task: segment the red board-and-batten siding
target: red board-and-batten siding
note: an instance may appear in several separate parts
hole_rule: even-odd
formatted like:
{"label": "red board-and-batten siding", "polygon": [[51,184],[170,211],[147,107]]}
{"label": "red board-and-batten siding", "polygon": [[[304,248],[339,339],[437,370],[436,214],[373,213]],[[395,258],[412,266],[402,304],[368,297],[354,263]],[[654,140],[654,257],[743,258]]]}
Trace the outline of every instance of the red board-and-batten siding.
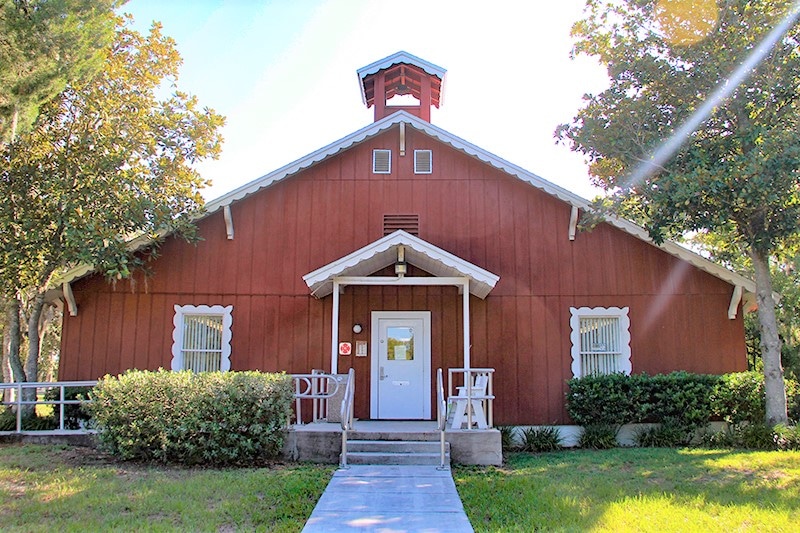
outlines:
{"label": "red board-and-batten siding", "polygon": [[[74,283],[73,289],[79,311],[76,317],[64,316],[60,379],[87,379],[135,368],[170,368],[174,304],[233,305],[231,368],[304,373],[314,368],[330,369],[331,297],[314,300],[301,276],[383,237],[383,214],[418,213],[421,238],[501,277],[487,300],[471,299],[472,366],[495,368],[496,422],[502,424],[565,423],[564,395],[571,373],[569,307],[630,307],[633,372],[659,373],[680,369],[703,373],[721,373],[746,369],[741,312],[734,321],[726,317],[733,286],[605,223],[570,242],[567,238],[571,207],[548,194],[408,127],[405,157],[398,156],[398,126],[231,205],[236,239],[227,240],[221,209],[198,223],[203,241],[195,245],[171,238],[163,245],[150,279],[110,286],[97,275]],[[371,310],[430,310],[432,314],[432,368],[462,367],[461,297],[450,287],[347,287],[341,299],[340,340],[369,340]],[[339,372],[356,367],[358,396],[355,416],[369,418],[370,358],[339,357]],[[392,174],[372,174],[372,149],[393,149]],[[433,149],[433,174],[413,175],[413,149]],[[352,332],[353,323],[363,324],[362,334]]]}

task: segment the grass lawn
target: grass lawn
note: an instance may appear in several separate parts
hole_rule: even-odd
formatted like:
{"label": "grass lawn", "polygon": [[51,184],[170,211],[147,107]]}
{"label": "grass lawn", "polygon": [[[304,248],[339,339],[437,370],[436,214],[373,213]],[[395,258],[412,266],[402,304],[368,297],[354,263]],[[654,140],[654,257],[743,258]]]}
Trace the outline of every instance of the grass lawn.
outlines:
{"label": "grass lawn", "polygon": [[647,449],[635,448],[604,451],[569,451],[536,455],[518,454],[509,456],[506,466],[499,468],[454,467],[456,484],[470,520],[476,531],[659,531],[759,531],[787,532],[800,530],[800,452],[759,452],[692,449]]}
{"label": "grass lawn", "polygon": [[[800,522],[800,452],[753,452],[689,449],[617,449],[608,451],[570,451],[538,455],[514,454],[503,468],[453,467],[453,473],[468,516],[476,531],[735,531],[798,531]],[[0,445],[0,528],[4,531],[276,531],[300,531],[330,478],[334,466],[302,465],[277,465],[270,468],[205,470],[118,463],[90,449],[58,446]]]}
{"label": "grass lawn", "polygon": [[269,468],[212,470],[159,467],[116,462],[88,448],[26,445],[0,445],[0,530],[5,531],[219,531],[300,531],[333,473],[334,466],[279,465]]}

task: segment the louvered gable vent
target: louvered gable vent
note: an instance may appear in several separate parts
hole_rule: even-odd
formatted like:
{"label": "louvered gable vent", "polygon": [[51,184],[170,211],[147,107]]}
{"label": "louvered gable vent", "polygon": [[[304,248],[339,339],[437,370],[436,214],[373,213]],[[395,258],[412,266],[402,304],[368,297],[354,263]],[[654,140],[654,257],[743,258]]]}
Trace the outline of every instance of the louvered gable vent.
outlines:
{"label": "louvered gable vent", "polygon": [[415,174],[428,174],[432,173],[432,150],[414,150],[414,170]]}
{"label": "louvered gable vent", "polygon": [[373,173],[380,174],[389,174],[391,171],[391,150],[383,149],[375,149],[373,152]]}
{"label": "louvered gable vent", "polygon": [[388,235],[398,230],[402,230],[414,236],[419,236],[419,214],[384,214],[383,221],[384,236]]}

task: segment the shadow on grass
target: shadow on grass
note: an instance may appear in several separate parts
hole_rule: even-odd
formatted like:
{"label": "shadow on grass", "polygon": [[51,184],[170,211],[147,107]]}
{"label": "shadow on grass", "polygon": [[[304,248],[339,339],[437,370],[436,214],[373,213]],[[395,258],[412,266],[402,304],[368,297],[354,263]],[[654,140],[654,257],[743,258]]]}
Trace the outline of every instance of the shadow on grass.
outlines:
{"label": "shadow on grass", "polygon": [[691,449],[644,449],[636,448],[601,451],[569,451],[537,455],[513,453],[505,466],[498,468],[454,468],[454,477],[468,515],[476,531],[594,530],[651,530],[655,531],[744,528],[782,530],[782,524],[789,526],[800,517],[800,452],[755,452]]}
{"label": "shadow on grass", "polygon": [[0,521],[3,531],[103,531],[112,530],[223,531],[247,530],[264,531],[299,531],[312,511],[333,472],[333,468],[308,465],[276,465],[267,468],[213,469],[163,467],[116,462],[95,452],[78,452],[75,448],[25,445],[21,446],[0,446]]}

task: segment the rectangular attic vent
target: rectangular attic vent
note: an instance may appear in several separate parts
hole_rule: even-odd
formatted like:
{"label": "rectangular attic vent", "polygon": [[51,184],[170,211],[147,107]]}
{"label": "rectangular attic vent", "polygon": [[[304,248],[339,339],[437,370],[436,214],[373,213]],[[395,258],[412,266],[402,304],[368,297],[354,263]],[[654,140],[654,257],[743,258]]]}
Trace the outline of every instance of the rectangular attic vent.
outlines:
{"label": "rectangular attic vent", "polygon": [[383,149],[375,149],[373,152],[373,173],[378,174],[389,174],[391,171],[391,150]]}
{"label": "rectangular attic vent", "polygon": [[383,219],[383,224],[384,236],[388,235],[398,230],[402,230],[415,236],[419,236],[419,214],[384,214]]}
{"label": "rectangular attic vent", "polygon": [[428,174],[432,173],[432,150],[414,150],[414,174]]}

